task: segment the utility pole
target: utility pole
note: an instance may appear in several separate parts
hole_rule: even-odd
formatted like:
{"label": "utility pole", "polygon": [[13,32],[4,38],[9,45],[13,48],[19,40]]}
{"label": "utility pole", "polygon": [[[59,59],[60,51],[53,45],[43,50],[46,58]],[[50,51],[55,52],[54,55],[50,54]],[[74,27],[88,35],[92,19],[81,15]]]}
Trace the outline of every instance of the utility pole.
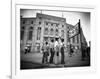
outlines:
{"label": "utility pole", "polygon": [[78,25],[79,29],[80,41],[80,50],[82,58],[83,61],[84,59],[83,53],[85,52],[83,52],[82,43],[82,32],[80,31],[82,31],[80,22],[80,18],[79,21]]}

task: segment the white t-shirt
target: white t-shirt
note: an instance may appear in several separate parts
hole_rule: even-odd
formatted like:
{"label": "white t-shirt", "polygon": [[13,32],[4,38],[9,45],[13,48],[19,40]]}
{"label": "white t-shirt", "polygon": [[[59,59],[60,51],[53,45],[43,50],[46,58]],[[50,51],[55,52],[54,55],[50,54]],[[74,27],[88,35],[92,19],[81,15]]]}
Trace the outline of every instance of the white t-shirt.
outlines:
{"label": "white t-shirt", "polygon": [[57,43],[59,42],[55,41],[54,46],[55,47],[59,44]]}
{"label": "white t-shirt", "polygon": [[50,48],[54,48],[54,43],[51,42],[50,44]]}

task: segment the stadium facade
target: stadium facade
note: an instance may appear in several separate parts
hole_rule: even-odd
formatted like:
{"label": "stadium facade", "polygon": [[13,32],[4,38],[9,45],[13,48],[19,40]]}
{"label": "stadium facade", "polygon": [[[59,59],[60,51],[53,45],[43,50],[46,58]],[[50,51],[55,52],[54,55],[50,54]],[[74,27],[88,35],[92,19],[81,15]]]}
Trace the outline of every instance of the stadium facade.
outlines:
{"label": "stadium facade", "polygon": [[85,37],[83,33],[82,28],[81,29],[81,34],[79,33],[75,35],[72,37],[69,36],[69,31],[74,29],[76,27],[70,24],[66,23],[66,18],[58,17],[45,14],[37,13],[35,18],[31,17],[22,17],[21,15],[20,20],[20,46],[21,50],[25,50],[24,49],[27,44],[31,45],[31,52],[38,52],[36,51],[40,52],[41,50],[41,49],[43,42],[47,41],[49,42],[53,39],[55,40],[56,39],[60,37],[60,38],[64,39],[64,43],[66,46],[67,50],[70,48],[68,47],[70,43],[72,45],[74,49],[79,49],[83,46],[86,47],[87,45],[87,43]]}

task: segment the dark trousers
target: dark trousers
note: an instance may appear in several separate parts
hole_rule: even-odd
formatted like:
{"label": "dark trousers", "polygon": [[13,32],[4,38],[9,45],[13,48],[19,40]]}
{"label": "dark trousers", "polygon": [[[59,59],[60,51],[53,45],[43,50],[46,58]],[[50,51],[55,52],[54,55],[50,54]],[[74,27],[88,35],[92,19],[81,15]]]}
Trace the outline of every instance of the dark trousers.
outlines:
{"label": "dark trousers", "polygon": [[64,51],[61,51],[61,64],[65,64],[64,57],[65,59],[64,52]]}
{"label": "dark trousers", "polygon": [[42,63],[47,63],[48,59],[48,55],[47,52],[44,52],[43,54]]}
{"label": "dark trousers", "polygon": [[50,57],[50,61],[48,62],[53,63],[54,54],[54,50],[52,49],[50,49],[51,56]]}
{"label": "dark trousers", "polygon": [[25,55],[28,51],[27,48],[26,50],[25,48]]}
{"label": "dark trousers", "polygon": [[28,53],[30,53],[31,48],[30,50],[30,48],[26,49],[25,50],[25,54]]}

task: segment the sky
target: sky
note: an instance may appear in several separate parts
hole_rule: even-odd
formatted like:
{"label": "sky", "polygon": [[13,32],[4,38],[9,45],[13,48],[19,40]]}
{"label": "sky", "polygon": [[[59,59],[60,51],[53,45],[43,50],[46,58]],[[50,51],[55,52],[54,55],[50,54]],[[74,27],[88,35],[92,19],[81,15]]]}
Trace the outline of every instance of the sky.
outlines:
{"label": "sky", "polygon": [[91,36],[90,33],[90,18],[91,14],[88,12],[81,12],[67,11],[62,12],[64,11],[52,11],[44,10],[40,11],[42,10],[27,9],[21,9],[20,11],[20,15],[24,17],[36,17],[36,13],[41,13],[41,11],[43,15],[44,14],[56,16],[66,18],[66,23],[74,25],[76,25],[78,22],[80,18],[81,23],[81,27],[82,29],[87,42],[89,42],[91,37],[89,36]]}

